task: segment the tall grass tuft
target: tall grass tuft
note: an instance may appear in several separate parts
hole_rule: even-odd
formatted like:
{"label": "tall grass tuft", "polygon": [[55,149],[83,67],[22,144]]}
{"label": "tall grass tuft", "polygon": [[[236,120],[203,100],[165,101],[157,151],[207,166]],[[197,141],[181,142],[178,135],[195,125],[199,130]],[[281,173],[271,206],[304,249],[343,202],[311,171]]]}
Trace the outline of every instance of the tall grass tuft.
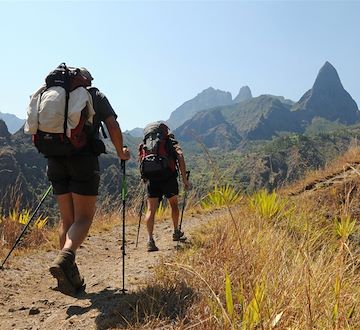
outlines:
{"label": "tall grass tuft", "polygon": [[242,329],[253,329],[258,325],[260,324],[261,320],[261,311],[264,299],[265,293],[265,284],[263,283],[257,283],[255,287],[254,294],[254,295],[250,302],[247,306],[244,312],[243,320],[242,325]]}
{"label": "tall grass tuft", "polygon": [[[31,214],[29,209],[25,209],[20,211],[17,209],[12,209],[9,213],[9,219],[13,221],[17,222],[23,225],[26,225],[29,221],[31,217]],[[32,226],[38,229],[43,229],[47,223],[48,221],[48,217],[43,217],[43,215],[39,215],[33,223]]]}
{"label": "tall grass tuft", "polygon": [[339,242],[339,246],[338,253],[336,260],[337,264],[337,273],[335,278],[334,289],[334,293],[335,299],[332,311],[333,327],[335,329],[340,329],[340,319],[344,319],[344,322],[349,323],[350,320],[354,313],[355,308],[355,304],[351,306],[346,310],[342,304],[344,297],[342,297],[342,290],[345,285],[345,275],[346,269],[348,265],[346,261],[347,257],[351,253],[348,246],[348,241],[350,236],[355,232],[356,226],[356,221],[351,219],[350,215],[344,214],[339,218],[341,219],[335,218],[334,221],[334,230],[337,238]]}
{"label": "tall grass tuft", "polygon": [[279,198],[274,190],[271,194],[265,190],[261,190],[253,194],[250,198],[250,207],[260,216],[267,219],[272,219],[278,217],[284,210],[286,203],[286,201]]}
{"label": "tall grass tuft", "polygon": [[[11,246],[16,240],[24,228],[28,223],[32,215],[28,209],[20,210],[14,208],[10,211],[8,216],[0,215],[0,245],[7,246]],[[32,222],[27,231],[20,242],[19,247],[20,248],[38,247],[39,245],[49,241],[47,237],[48,233],[46,229],[46,225],[48,221],[48,217],[43,217],[43,215],[40,215]]]}
{"label": "tall grass tuft", "polygon": [[202,208],[207,209],[214,208],[219,208],[224,206],[228,206],[232,204],[234,204],[240,200],[241,198],[240,192],[236,191],[235,188],[227,184],[228,185],[220,186],[216,185],[213,191],[210,192],[202,199],[201,204]]}
{"label": "tall grass tuft", "polygon": [[350,235],[354,233],[356,222],[356,220],[352,220],[350,216],[348,215],[342,215],[339,219],[335,219],[335,223],[334,228],[338,238],[343,242],[345,243],[348,239]]}
{"label": "tall grass tuft", "polygon": [[164,202],[162,201],[161,201],[158,206],[157,210],[156,211],[156,217],[158,218],[162,218],[164,217],[167,210],[167,208]]}
{"label": "tall grass tuft", "polygon": [[225,282],[225,287],[226,305],[226,309],[230,319],[233,319],[234,317],[234,306],[232,294],[231,281],[230,277],[228,273],[226,273]]}

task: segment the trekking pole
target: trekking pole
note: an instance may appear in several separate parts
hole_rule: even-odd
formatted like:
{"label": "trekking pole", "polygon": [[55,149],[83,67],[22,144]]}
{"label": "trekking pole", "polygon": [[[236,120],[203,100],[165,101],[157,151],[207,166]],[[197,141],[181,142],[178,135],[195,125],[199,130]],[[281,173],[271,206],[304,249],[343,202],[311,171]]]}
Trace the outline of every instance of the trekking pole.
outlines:
{"label": "trekking pole", "polygon": [[122,290],[121,290],[124,295],[127,290],[125,288],[125,254],[126,256],[125,249],[125,203],[127,192],[126,183],[126,179],[125,174],[126,176],[125,165],[125,160],[121,160],[122,178],[122,187],[121,191],[122,201],[122,280],[123,278],[122,285]]}
{"label": "trekking pole", "polygon": [[[187,196],[187,190],[185,190],[184,195],[183,204],[182,206],[181,217],[180,221],[179,230],[181,230],[182,223],[183,219],[183,215],[186,204]],[[187,181],[188,180],[190,175],[190,171],[187,171],[186,174]]]}
{"label": "trekking pole", "polygon": [[32,215],[23,229],[21,233],[17,239],[16,240],[13,246],[2,263],[0,267],[2,270],[5,263],[10,256],[13,251],[16,247],[17,245],[20,241],[22,237],[25,233],[30,224],[34,218],[37,212],[49,193],[52,187],[51,184],[44,194],[41,200],[34,211]]}
{"label": "trekking pole", "polygon": [[142,200],[140,209],[139,214],[139,220],[137,233],[136,244],[136,249],[138,246],[138,242],[140,229],[142,213],[143,213],[144,203],[145,187],[144,190],[142,194]]}

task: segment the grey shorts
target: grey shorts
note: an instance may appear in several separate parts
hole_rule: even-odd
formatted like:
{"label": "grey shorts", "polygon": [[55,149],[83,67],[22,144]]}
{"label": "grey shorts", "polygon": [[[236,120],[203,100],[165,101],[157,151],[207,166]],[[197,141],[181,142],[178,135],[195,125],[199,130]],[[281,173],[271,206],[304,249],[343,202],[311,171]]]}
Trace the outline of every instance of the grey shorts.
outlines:
{"label": "grey shorts", "polygon": [[99,165],[98,158],[92,155],[77,155],[79,156],[67,157],[48,157],[48,164],[47,175],[52,185],[54,194],[59,195],[72,192],[78,194],[91,196],[98,195],[98,191],[100,179]]}

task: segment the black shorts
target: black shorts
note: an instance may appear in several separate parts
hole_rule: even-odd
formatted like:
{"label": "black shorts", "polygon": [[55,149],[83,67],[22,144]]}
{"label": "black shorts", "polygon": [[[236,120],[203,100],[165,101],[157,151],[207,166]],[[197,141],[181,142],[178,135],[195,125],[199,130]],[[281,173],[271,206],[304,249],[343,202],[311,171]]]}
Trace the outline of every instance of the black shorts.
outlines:
{"label": "black shorts", "polygon": [[48,157],[48,164],[47,175],[52,185],[54,194],[59,195],[72,192],[78,194],[91,196],[98,195],[98,191],[100,179],[99,165],[98,158],[92,155],[79,155],[71,157]]}
{"label": "black shorts", "polygon": [[147,184],[147,194],[149,198],[157,198],[162,199],[163,196],[167,197],[165,198],[170,198],[174,196],[178,195],[179,191],[178,181],[176,176],[174,176],[167,180],[158,182],[150,181]]}

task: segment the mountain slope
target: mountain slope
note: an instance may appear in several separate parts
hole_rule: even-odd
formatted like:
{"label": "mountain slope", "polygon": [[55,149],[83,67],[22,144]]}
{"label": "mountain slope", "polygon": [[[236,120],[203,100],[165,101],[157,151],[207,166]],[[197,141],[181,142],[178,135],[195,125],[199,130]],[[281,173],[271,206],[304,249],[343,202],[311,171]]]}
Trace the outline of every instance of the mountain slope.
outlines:
{"label": "mountain slope", "polygon": [[253,140],[262,139],[270,139],[279,132],[289,131],[294,132],[299,132],[301,128],[295,118],[296,114],[292,113],[288,104],[280,102],[278,98],[268,95],[263,95],[243,102],[223,107],[219,107],[200,112],[175,130],[175,136],[185,142],[194,139],[190,132],[198,138],[202,140],[207,147],[226,147],[226,149],[234,149],[244,139],[249,139]]}
{"label": "mountain slope", "polygon": [[280,102],[278,98],[268,95],[263,95],[258,97],[231,107],[223,108],[222,112],[229,123],[230,122],[236,127],[239,134],[251,140],[258,139],[272,139],[270,138],[278,133],[276,132],[286,131],[299,132],[299,124],[295,121],[288,105]]}
{"label": "mountain slope", "polygon": [[0,119],[4,120],[7,126],[10,133],[14,133],[20,129],[23,125],[25,123],[25,119],[21,119],[14,115],[13,114],[5,113],[0,112]]}
{"label": "mountain slope", "polygon": [[167,123],[172,130],[176,129],[178,127],[187,120],[194,116],[198,112],[202,110],[215,107],[221,105],[225,105],[232,104],[232,98],[231,93],[219,90],[209,87],[200,93],[192,99],[187,101],[180,106],[171,113],[170,117],[167,122]]}

